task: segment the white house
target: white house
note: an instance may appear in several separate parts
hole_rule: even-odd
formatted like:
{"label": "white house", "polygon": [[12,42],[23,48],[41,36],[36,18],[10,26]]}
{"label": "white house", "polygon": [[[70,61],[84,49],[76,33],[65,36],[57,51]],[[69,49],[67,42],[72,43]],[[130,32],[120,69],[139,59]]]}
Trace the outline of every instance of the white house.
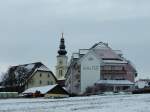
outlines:
{"label": "white house", "polygon": [[57,79],[56,78],[50,69],[46,67],[43,63],[39,62],[35,62],[37,63],[22,64],[24,65],[11,66],[8,70],[6,75],[10,76],[6,78],[3,83],[4,83],[5,86],[8,87],[16,88],[15,92],[16,91],[21,92],[25,90],[26,89],[34,87],[38,87],[42,86],[55,84],[57,83]]}
{"label": "white house", "polygon": [[140,79],[136,81],[135,84],[136,87],[141,89],[142,88],[149,87],[150,85],[150,79]]}
{"label": "white house", "polygon": [[[107,43],[106,43],[101,42],[97,43],[89,49],[80,49],[78,53],[73,53],[70,63],[70,65],[66,74],[66,81],[65,83],[67,91],[73,94],[83,94],[88,92],[90,87],[95,88],[99,90],[91,90],[93,91],[97,91],[102,90],[107,91],[118,91],[127,89],[133,86],[134,84],[134,78],[137,76],[136,71],[132,64],[127,60],[123,57],[121,52],[115,51],[110,48]],[[107,80],[107,84],[106,82],[105,80]]]}

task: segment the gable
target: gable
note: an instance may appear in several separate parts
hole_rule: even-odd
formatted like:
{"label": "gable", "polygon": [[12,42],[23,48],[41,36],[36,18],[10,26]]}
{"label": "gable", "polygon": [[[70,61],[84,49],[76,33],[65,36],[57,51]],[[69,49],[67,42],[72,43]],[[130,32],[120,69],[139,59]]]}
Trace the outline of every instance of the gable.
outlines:
{"label": "gable", "polygon": [[120,54],[118,54],[108,46],[108,43],[98,42],[100,43],[97,43],[91,47],[91,51],[92,49],[98,59],[107,59],[118,60],[122,60],[122,58],[118,55]]}
{"label": "gable", "polygon": [[56,86],[57,85],[47,85],[49,86],[36,87],[30,88],[26,90],[23,92],[24,94],[29,93],[36,93],[36,91],[39,91],[43,94],[45,94]]}
{"label": "gable", "polygon": [[[27,81],[27,82],[33,79],[35,80],[38,79],[41,80],[41,79],[39,79],[39,75],[42,74],[41,78],[42,78],[42,80],[47,80],[50,79],[51,81],[55,81],[56,84],[57,82],[57,80],[53,73],[50,71],[36,70],[38,71],[36,71],[31,75]],[[48,76],[49,73],[49,78]]]}
{"label": "gable", "polygon": [[16,85],[23,85],[34,75],[36,71],[41,70],[41,71],[45,71],[49,72],[48,71],[52,74],[55,79],[56,80],[55,76],[53,74],[44,64],[40,62],[36,62],[36,63],[25,64],[23,65],[13,66],[10,68],[9,69],[7,72],[8,72],[9,76],[11,76],[14,78],[11,80],[16,80],[16,82],[12,82]]}
{"label": "gable", "polygon": [[108,43],[106,43],[100,42],[95,44],[90,48],[93,49],[110,49],[110,46],[109,48]]}
{"label": "gable", "polygon": [[92,61],[90,62],[94,61],[99,62],[99,60],[95,55],[91,49],[89,52],[82,57],[79,61],[80,63],[87,62]]}
{"label": "gable", "polygon": [[59,85],[56,86],[47,92],[47,94],[67,94],[69,93],[65,90]]}
{"label": "gable", "polygon": [[121,60],[123,59],[112,50],[110,49],[97,49],[95,50],[94,48],[93,52],[95,53],[96,57],[100,59],[105,59],[103,60],[107,59],[106,60],[108,59],[111,60],[109,59],[114,60]]}

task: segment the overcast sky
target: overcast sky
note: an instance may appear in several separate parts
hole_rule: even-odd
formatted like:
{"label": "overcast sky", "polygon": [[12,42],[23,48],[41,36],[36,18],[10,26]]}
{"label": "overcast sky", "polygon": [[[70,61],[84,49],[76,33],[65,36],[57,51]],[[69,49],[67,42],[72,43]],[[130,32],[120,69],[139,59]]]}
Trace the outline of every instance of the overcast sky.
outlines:
{"label": "overcast sky", "polygon": [[8,66],[29,63],[40,61],[46,65],[55,73],[56,58],[57,52],[59,45],[59,41],[61,36],[61,32],[64,32],[64,37],[66,41],[66,47],[68,51],[68,55],[70,58],[71,53],[78,51],[79,48],[89,48],[95,43],[101,41],[108,42],[110,46],[114,49],[119,49],[123,51],[125,57],[133,62],[137,69],[139,77],[150,78],[150,0],[1,0],[0,3],[0,63],[0,71],[3,72],[7,69]]}

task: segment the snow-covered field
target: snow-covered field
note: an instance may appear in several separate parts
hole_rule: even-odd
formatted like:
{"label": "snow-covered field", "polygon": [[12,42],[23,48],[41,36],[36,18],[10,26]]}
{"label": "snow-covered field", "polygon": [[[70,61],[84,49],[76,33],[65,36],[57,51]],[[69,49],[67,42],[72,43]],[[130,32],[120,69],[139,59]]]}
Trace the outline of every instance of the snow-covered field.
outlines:
{"label": "snow-covered field", "polygon": [[0,112],[150,112],[150,94],[143,94],[139,95],[123,95],[97,96],[81,97],[77,97],[61,99],[46,99],[42,98],[36,99],[1,99],[0,102]]}

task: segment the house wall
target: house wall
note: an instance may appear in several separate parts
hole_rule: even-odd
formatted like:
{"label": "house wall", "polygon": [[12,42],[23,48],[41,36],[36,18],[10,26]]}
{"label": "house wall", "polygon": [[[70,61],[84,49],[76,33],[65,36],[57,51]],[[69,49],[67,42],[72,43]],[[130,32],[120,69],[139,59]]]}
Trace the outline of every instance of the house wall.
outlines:
{"label": "house wall", "polygon": [[52,72],[40,71],[36,71],[38,72],[34,73],[33,77],[30,79],[26,85],[25,89],[26,87],[26,89],[34,87],[38,87],[47,85],[56,84],[57,83],[55,78],[54,77],[51,73]]}
{"label": "house wall", "polygon": [[73,63],[75,64],[72,64],[70,68],[68,70],[67,74],[69,74],[67,77],[65,84],[67,91],[71,94],[78,94],[80,91],[80,67],[77,63]]}
{"label": "house wall", "polygon": [[70,81],[71,83],[71,74],[70,73],[71,69],[68,69],[69,72],[66,73],[69,74],[66,79],[65,82],[65,87],[68,92],[71,93],[71,88],[70,90],[71,86],[70,88],[71,84]]}
{"label": "house wall", "polygon": [[126,76],[127,78],[126,73],[127,73],[125,69],[124,71],[124,66],[122,65],[117,64],[113,65],[115,64],[109,65],[104,64],[106,65],[102,66],[101,67],[101,80],[120,80],[127,79]]}
{"label": "house wall", "polygon": [[134,82],[135,80],[135,73],[136,73],[133,69],[133,67],[129,64],[128,63],[125,67],[125,68],[127,72],[126,77],[129,81]]}
{"label": "house wall", "polygon": [[81,61],[81,94],[85,92],[87,87],[95,85],[93,84],[98,81],[99,79],[100,81],[100,62],[90,51],[86,56],[85,55]]}
{"label": "house wall", "polygon": [[146,81],[137,81],[135,85],[139,88],[140,88],[140,89],[145,87],[149,85],[148,84]]}
{"label": "house wall", "polygon": [[[128,65],[128,61],[124,58],[122,57],[122,53],[116,53],[109,47],[107,43],[99,42],[101,43],[97,43],[90,49],[84,54],[80,54],[80,52],[79,51],[77,63],[78,63],[80,67],[81,68],[76,70],[74,66],[72,64],[74,63],[72,62],[70,67],[69,65],[69,69],[67,75],[66,86],[67,90],[71,93],[80,94],[82,94],[87,91],[86,90],[88,87],[88,89],[92,87],[97,81],[102,80],[128,80],[132,82],[134,82],[136,76],[136,72],[135,68],[129,63]],[[80,87],[76,88],[76,86],[78,83]],[[78,79],[76,77],[77,75]],[[77,71],[79,70],[80,72]]]}
{"label": "house wall", "polygon": [[71,88],[70,86],[71,90],[71,93],[78,94],[80,94],[80,86],[81,78],[80,69],[80,65],[78,64],[74,64],[72,71],[71,80]]}

